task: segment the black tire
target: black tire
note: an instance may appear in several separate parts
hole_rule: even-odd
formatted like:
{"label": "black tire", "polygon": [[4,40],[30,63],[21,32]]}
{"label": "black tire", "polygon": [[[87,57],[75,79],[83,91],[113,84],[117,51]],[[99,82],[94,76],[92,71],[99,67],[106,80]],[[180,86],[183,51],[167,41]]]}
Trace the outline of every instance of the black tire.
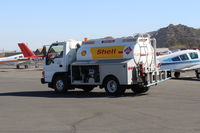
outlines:
{"label": "black tire", "polygon": [[175,72],[174,75],[174,77],[178,79],[179,77],[180,79],[180,72]]}
{"label": "black tire", "polygon": [[135,86],[131,87],[131,89],[135,94],[139,94],[147,92],[149,89],[149,87],[144,87],[137,85],[133,85]]}
{"label": "black tire", "polygon": [[16,68],[19,69],[20,69],[20,65],[16,65]]}
{"label": "black tire", "polygon": [[39,68],[39,65],[35,65],[35,68]]}
{"label": "black tire", "polygon": [[82,87],[83,91],[86,92],[90,92],[95,88],[93,87],[88,86],[86,87]]}
{"label": "black tire", "polygon": [[108,95],[115,96],[121,96],[125,91],[127,89],[121,86],[120,85],[118,80],[114,77],[108,77],[107,79],[106,77],[104,84],[105,90]]}
{"label": "black tire", "polygon": [[199,79],[200,77],[200,72],[199,74],[196,70],[196,78]]}
{"label": "black tire", "polygon": [[53,83],[53,87],[56,92],[61,93],[68,91],[67,90],[66,82],[65,82],[64,78],[60,77],[62,76],[57,76],[56,78],[55,76]]}
{"label": "black tire", "polygon": [[24,68],[27,69],[28,69],[28,65],[24,65]]}

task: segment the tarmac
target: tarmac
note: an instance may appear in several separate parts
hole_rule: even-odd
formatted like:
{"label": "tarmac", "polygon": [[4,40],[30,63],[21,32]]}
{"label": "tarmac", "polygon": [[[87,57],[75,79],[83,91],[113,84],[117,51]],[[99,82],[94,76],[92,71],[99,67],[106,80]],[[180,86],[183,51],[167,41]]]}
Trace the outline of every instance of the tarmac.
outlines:
{"label": "tarmac", "polygon": [[188,72],[183,74],[181,79],[171,79],[151,88],[150,91],[144,94],[136,95],[131,92],[131,90],[127,90],[124,96],[120,97],[110,97],[106,96],[103,90],[97,88],[90,93],[85,93],[81,90],[73,90],[65,94],[58,94],[56,93],[45,85],[41,85],[40,80],[42,73],[40,69],[15,69],[15,66],[0,65],[0,133],[200,133],[200,80],[196,79],[193,72]]}

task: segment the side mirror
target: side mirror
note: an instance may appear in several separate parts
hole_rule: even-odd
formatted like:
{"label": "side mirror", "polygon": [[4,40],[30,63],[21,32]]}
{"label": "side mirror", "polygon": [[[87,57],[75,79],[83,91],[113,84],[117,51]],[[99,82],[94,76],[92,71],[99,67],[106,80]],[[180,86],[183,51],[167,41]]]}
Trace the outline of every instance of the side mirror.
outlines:
{"label": "side mirror", "polygon": [[78,49],[79,49],[81,45],[78,43],[76,45],[76,51],[78,51]]}
{"label": "side mirror", "polygon": [[46,46],[43,46],[42,52],[45,57],[47,53],[46,49]]}

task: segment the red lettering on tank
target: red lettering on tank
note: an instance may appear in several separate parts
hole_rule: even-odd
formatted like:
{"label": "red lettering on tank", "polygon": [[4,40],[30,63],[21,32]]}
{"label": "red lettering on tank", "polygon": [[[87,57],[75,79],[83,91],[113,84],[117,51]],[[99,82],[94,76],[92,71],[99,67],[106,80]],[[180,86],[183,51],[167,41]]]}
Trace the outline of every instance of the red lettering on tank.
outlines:
{"label": "red lettering on tank", "polygon": [[123,51],[118,51],[118,54],[123,54]]}
{"label": "red lettering on tank", "polygon": [[97,55],[101,54],[101,50],[99,50],[101,49],[97,50]]}
{"label": "red lettering on tank", "polygon": [[[103,54],[101,55],[106,54],[116,54],[117,50],[115,49],[108,50],[102,49],[98,49],[97,51],[97,55]],[[118,53],[119,53],[119,52],[118,51]],[[123,53],[123,52],[122,51],[122,53]]]}

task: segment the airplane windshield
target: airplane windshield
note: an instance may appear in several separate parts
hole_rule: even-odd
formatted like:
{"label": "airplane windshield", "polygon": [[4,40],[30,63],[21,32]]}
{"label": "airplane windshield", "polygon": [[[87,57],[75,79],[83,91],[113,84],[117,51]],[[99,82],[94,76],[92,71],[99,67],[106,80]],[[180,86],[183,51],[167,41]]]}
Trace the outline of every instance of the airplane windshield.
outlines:
{"label": "airplane windshield", "polygon": [[187,54],[182,54],[184,55],[180,55],[181,60],[189,60],[189,56],[188,58]]}
{"label": "airplane windshield", "polygon": [[192,60],[193,59],[197,59],[198,58],[198,54],[195,52],[189,54]]}

